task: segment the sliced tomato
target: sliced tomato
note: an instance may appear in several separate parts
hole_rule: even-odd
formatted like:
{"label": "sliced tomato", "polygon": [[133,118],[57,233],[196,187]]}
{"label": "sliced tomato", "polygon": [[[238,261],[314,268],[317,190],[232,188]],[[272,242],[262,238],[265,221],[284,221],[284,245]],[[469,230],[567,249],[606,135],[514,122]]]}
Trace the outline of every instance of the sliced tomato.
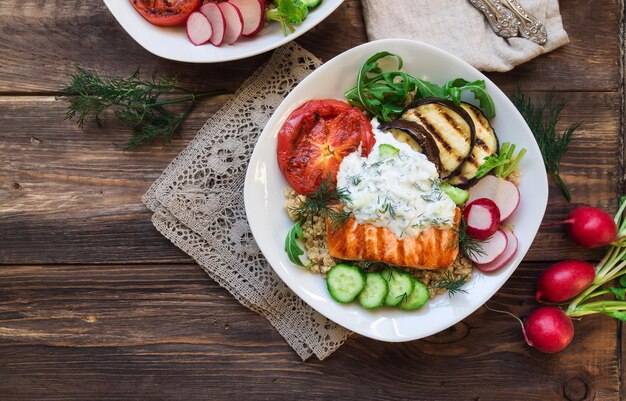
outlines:
{"label": "sliced tomato", "polygon": [[339,166],[344,157],[357,150],[361,146],[362,155],[366,156],[371,151],[375,141],[370,121],[365,117],[361,111],[342,101],[331,99],[308,101],[290,114],[278,133],[277,155],[279,167],[290,185],[300,194],[311,194],[319,187],[323,180],[330,179],[335,184]]}
{"label": "sliced tomato", "polygon": [[150,23],[159,26],[174,26],[184,24],[190,14],[201,6],[202,0],[129,0],[133,7]]}

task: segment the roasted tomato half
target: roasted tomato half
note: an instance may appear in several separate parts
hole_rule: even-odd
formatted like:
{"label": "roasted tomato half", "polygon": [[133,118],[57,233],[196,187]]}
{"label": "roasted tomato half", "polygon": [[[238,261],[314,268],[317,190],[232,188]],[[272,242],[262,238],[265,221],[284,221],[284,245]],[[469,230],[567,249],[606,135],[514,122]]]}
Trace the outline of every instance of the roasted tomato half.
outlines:
{"label": "roasted tomato half", "polygon": [[357,150],[361,146],[362,155],[366,156],[373,147],[375,140],[370,122],[360,110],[352,107],[343,101],[330,99],[326,100],[310,100],[291,113],[278,134],[277,155],[279,167],[290,185],[294,188],[297,193],[306,195],[315,192],[323,180],[330,179],[336,184],[336,177],[339,166],[344,157]]}
{"label": "roasted tomato half", "polygon": [[149,22],[158,26],[174,26],[184,24],[191,13],[200,7],[202,0],[129,0],[133,7]]}

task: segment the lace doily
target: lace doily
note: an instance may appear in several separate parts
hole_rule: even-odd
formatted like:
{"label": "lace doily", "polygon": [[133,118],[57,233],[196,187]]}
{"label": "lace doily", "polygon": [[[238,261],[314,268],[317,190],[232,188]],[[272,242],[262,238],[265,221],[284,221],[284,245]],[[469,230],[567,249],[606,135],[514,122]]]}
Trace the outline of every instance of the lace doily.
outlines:
{"label": "lace doily", "polygon": [[350,332],[315,311],[292,292],[279,278],[265,259],[254,240],[246,219],[243,195],[244,179],[250,156],[260,133],[277,106],[300,81],[322,63],[314,56],[293,42],[276,50],[268,62],[257,70],[225,105],[206,122],[192,142],[167,168],[143,197],[143,201],[154,213],[152,220],[156,228],[176,245],[195,259],[208,275],[231,293],[239,302],[268,319],[303,360],[315,354],[320,359],[324,359],[342,345]]}

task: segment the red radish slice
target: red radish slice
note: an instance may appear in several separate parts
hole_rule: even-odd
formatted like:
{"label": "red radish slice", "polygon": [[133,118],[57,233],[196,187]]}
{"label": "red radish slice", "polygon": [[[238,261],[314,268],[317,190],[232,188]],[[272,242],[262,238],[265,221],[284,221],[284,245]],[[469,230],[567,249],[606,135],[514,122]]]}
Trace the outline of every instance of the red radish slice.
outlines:
{"label": "red radish slice", "polygon": [[201,45],[209,41],[211,37],[213,32],[211,24],[208,19],[202,12],[195,11],[190,14],[187,20],[186,27],[187,35],[190,41],[195,45]]}
{"label": "red radish slice", "polygon": [[263,0],[229,0],[228,2],[236,6],[241,13],[243,20],[243,27],[242,36],[253,36],[259,32],[263,25],[265,5]]}
{"label": "red radish slice", "polygon": [[496,232],[500,223],[500,211],[497,205],[492,200],[485,198],[479,198],[467,204],[464,210],[464,217],[467,224],[466,232],[469,236],[478,240],[484,240],[488,238]]}
{"label": "red radish slice", "polygon": [[199,11],[205,15],[209,21],[211,25],[213,30],[213,34],[209,40],[212,45],[218,46],[222,44],[226,27],[225,20],[223,15],[220,9],[216,3],[206,3],[201,7]]}
{"label": "red radish slice", "polygon": [[495,202],[500,210],[500,219],[503,221],[510,217],[517,208],[520,201],[520,194],[517,186],[509,181],[496,177],[492,175],[488,175],[483,178],[475,185],[469,189],[470,193],[468,202],[481,198],[488,198]]}
{"label": "red radish slice", "polygon": [[484,264],[477,264],[476,266],[480,271],[485,272],[493,272],[498,270],[511,260],[517,251],[518,247],[518,239],[512,231],[506,230],[504,232],[507,237],[507,245],[503,253],[491,262]]}
{"label": "red radish slice", "polygon": [[499,229],[490,237],[481,243],[483,253],[473,253],[469,255],[471,260],[477,264],[486,264],[492,262],[501,255],[502,255],[506,248],[507,248],[508,240],[507,236],[504,231]]}
{"label": "red radish slice", "polygon": [[224,17],[225,21],[225,31],[224,33],[223,42],[230,45],[236,42],[240,37],[242,33],[243,27],[243,20],[240,12],[238,8],[232,4],[227,2],[222,2],[217,4]]}

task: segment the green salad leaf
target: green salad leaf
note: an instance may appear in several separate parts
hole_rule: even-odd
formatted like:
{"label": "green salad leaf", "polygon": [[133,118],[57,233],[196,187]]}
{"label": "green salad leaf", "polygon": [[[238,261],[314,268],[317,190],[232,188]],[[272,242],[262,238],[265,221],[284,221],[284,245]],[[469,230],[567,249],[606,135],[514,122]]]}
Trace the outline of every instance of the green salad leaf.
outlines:
{"label": "green salad leaf", "polygon": [[308,266],[300,259],[304,254],[304,250],[299,246],[298,240],[301,240],[303,237],[303,232],[299,222],[296,222],[293,227],[289,231],[285,240],[285,250],[287,254],[290,261],[295,264],[304,267]]}
{"label": "green salad leaf", "polygon": [[[488,119],[495,117],[495,106],[492,99],[487,92],[485,81],[481,80],[470,82],[461,78],[456,78],[441,86],[429,81],[422,80],[402,71],[403,61],[401,57],[386,51],[373,54],[363,65],[358,73],[356,85],[344,94],[351,104],[384,121],[389,121],[395,116],[401,114],[406,105],[416,99],[431,97],[443,98],[451,100],[458,105],[461,101],[462,92],[470,91],[479,102],[482,110]],[[380,63],[395,65],[395,70],[385,71]]]}
{"label": "green salad leaf", "polygon": [[522,148],[517,155],[514,155],[516,145],[506,142],[501,145],[499,153],[485,158],[483,163],[477,171],[476,178],[481,178],[491,171],[495,169],[495,175],[501,178],[505,178],[511,174],[517,167],[526,152],[526,148]]}

